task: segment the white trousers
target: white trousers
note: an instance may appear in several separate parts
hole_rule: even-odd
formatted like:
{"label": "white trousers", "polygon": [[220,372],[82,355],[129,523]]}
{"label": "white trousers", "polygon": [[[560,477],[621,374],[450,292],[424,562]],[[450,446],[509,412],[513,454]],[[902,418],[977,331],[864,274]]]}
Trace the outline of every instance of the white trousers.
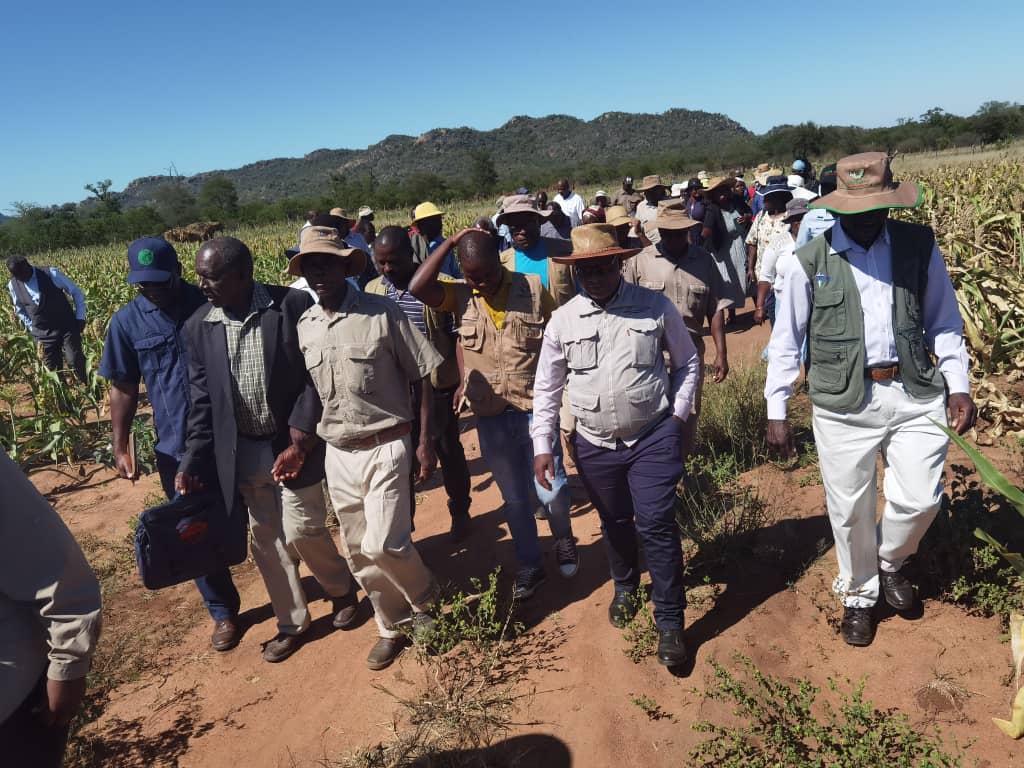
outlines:
{"label": "white trousers", "polygon": [[297,636],[308,628],[310,620],[306,597],[300,581],[298,559],[302,558],[329,597],[344,597],[353,586],[349,566],[341,556],[326,526],[327,507],[321,482],[293,490],[276,483],[270,473],[275,459],[270,441],[246,439],[240,435],[237,443],[236,466],[237,485],[249,512],[252,554],[263,579],[277,620],[278,632]]}
{"label": "white trousers", "polygon": [[328,444],[326,450],[326,474],[329,493],[341,529],[341,545],[355,578],[371,600],[380,637],[395,637],[402,633],[395,627],[410,617],[412,610],[427,611],[437,594],[436,582],[413,544],[409,477],[411,469],[411,441],[408,435],[376,447],[356,450],[343,450]]}
{"label": "white trousers", "polygon": [[[857,411],[843,414],[813,407],[813,427],[840,573],[832,586],[846,607],[871,607],[879,598],[878,568],[891,572],[899,570],[907,558],[915,553],[941,503],[943,470],[948,444],[948,437],[930,421],[946,424],[944,394],[926,401],[912,397],[899,381],[866,382],[866,400]],[[877,514],[876,458],[880,450],[883,459],[885,504],[880,520]]]}

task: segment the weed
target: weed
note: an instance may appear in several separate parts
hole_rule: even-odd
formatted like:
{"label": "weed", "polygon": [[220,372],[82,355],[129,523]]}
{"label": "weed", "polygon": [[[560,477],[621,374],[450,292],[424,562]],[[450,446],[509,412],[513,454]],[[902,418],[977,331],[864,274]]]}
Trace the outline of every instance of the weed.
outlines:
{"label": "weed", "polygon": [[631,695],[630,702],[643,711],[650,721],[669,720],[676,720],[673,714],[665,711],[655,700],[645,694],[637,696]]}
{"label": "weed", "polygon": [[765,369],[758,364],[731,370],[729,376],[722,382],[704,388],[696,442],[698,451],[720,460],[727,455],[731,456],[736,468],[742,471],[762,462],[766,455],[765,433],[767,424],[764,397]]}
{"label": "weed", "polygon": [[623,637],[629,645],[624,652],[630,660],[637,664],[656,652],[658,643],[658,632],[650,609],[647,602],[648,585],[642,585],[630,597],[636,609],[635,617],[623,628]]}
{"label": "weed", "polygon": [[742,674],[736,675],[713,660],[714,686],[702,694],[705,698],[732,704],[740,723],[732,726],[706,721],[695,723],[694,729],[711,736],[691,751],[690,756],[702,768],[772,768],[776,766],[841,766],[845,768],[876,768],[880,766],[904,766],[908,768],[953,768],[962,766],[962,751],[956,743],[949,752],[937,727],[932,735],[911,724],[907,716],[893,709],[879,710],[864,698],[864,680],[852,685],[847,681],[842,685],[830,678],[828,686],[830,700],[818,701],[821,690],[806,679],[800,679],[792,686],[759,670],[749,658],[737,654],[736,659]]}

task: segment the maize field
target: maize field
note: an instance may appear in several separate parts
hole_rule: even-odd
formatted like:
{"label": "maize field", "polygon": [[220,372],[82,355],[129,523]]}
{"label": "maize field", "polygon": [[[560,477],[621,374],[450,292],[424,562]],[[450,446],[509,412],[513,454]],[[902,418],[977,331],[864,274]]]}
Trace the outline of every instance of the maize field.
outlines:
{"label": "maize field", "polygon": [[[903,218],[933,227],[957,292],[973,364],[974,394],[988,435],[1024,437],[1024,410],[1019,383],[1024,377],[1024,193],[1024,160],[997,160],[966,167],[932,169],[916,177],[925,190],[921,207],[898,214]],[[126,282],[126,243],[34,254],[29,258],[34,264],[57,266],[82,287],[87,297],[88,323],[82,339],[89,368],[89,384],[83,385],[46,370],[32,340],[20,325],[8,298],[0,314],[0,340],[5,350],[0,367],[0,445],[22,465],[79,460],[109,439],[106,407],[107,383],[95,376],[109,319],[115,310],[135,296]],[[286,221],[276,225],[241,228],[226,232],[245,241],[253,252],[257,279],[278,284],[291,279],[281,273],[285,265],[284,250],[295,243],[300,222]],[[476,200],[443,205],[446,236],[471,225],[475,217],[494,213],[494,201]],[[186,279],[194,280],[193,264],[198,244],[177,244]],[[388,224],[408,224],[407,210],[378,211],[375,220],[378,230]],[[597,187],[579,192],[588,200]]]}

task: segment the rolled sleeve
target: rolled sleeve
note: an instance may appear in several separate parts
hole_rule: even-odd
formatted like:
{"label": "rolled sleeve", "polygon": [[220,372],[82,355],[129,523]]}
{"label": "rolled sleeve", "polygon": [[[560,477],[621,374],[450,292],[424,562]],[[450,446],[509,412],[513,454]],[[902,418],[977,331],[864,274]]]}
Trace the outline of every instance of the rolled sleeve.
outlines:
{"label": "rolled sleeve", "polygon": [[535,377],[533,404],[533,419],[530,432],[533,442],[535,455],[548,454],[553,453],[553,442],[558,429],[559,411],[566,382],[568,368],[559,336],[556,319],[549,324],[545,331]]}

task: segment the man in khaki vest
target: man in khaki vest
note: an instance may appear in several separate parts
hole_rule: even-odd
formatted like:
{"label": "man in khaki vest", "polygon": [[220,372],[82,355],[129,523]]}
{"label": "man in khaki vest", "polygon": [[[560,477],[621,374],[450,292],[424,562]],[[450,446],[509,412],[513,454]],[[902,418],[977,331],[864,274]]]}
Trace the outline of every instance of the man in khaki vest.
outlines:
{"label": "man in khaki vest", "polygon": [[[366,286],[366,292],[386,296],[397,303],[414,327],[424,334],[444,361],[430,376],[434,395],[434,446],[442,472],[452,522],[451,533],[453,540],[459,541],[469,533],[470,475],[459,432],[458,416],[455,410],[461,398],[461,349],[458,345],[453,316],[427,307],[408,290],[410,280],[416,269],[412,244],[405,227],[389,226],[382,229],[376,239],[373,257],[380,275]],[[421,429],[420,420],[416,417],[412,423],[412,441],[418,444]],[[412,393],[414,413],[419,411],[420,390],[414,386]],[[414,482],[419,469],[414,462],[409,483]],[[450,282],[452,277],[443,273],[438,277]],[[415,512],[415,492],[411,506]]]}
{"label": "man in khaki vest", "polygon": [[[810,204],[839,214],[839,223],[795,252],[799,265],[788,269],[776,309],[776,321],[768,350],[767,398],[769,445],[787,458],[796,453],[786,414],[805,339],[809,342],[808,388],[813,407],[814,433],[839,567],[833,588],[844,604],[841,636],[849,645],[868,646],[875,636],[874,607],[881,591],[890,606],[900,612],[914,607],[914,588],[899,569],[915,553],[939,507],[948,438],[933,422],[945,423],[961,434],[973,426],[977,413],[969,394],[969,362],[962,335],[963,325],[953,288],[931,228],[887,219],[889,208],[912,208],[920,203],[920,189],[912,182],[894,182],[886,154],[874,151],[844,158],[837,165],[838,190]],[[877,523],[876,457],[880,450],[884,460],[886,505]]]}
{"label": "man in khaki vest", "polygon": [[424,477],[432,471],[436,460],[430,435],[433,397],[428,376],[443,360],[396,304],[384,297],[353,290],[345,278],[364,273],[366,253],[347,246],[337,229],[313,226],[302,231],[299,252],[289,261],[288,274],[304,276],[319,296],[319,303],[306,310],[297,323],[299,349],[324,408],[316,432],[326,442],[325,471],[328,490],[341,530],[343,549],[355,578],[371,600],[380,635],[366,662],[375,671],[389,666],[409,644],[401,625],[411,622],[414,633],[429,638],[434,626],[428,611],[438,591],[433,577],[422,561],[412,541],[409,478],[413,447],[410,438],[413,415],[409,391],[411,386],[421,386],[421,438],[415,449]]}
{"label": "man in khaki vest", "polygon": [[699,359],[683,318],[664,294],[625,282],[621,275],[622,261],[639,251],[620,247],[612,224],[593,224],[573,229],[573,253],[562,260],[573,265],[582,293],[555,312],[545,333],[536,376],[532,429],[535,480],[545,488],[554,462],[552,450],[564,389],[577,420],[576,450],[579,473],[599,514],[615,592],[609,608],[609,621],[619,628],[636,615],[640,573],[637,533],[642,540],[651,577],[655,619],[659,634],[658,661],[673,669],[685,665],[689,657],[682,637],[685,600],[680,532],[675,518],[676,486],[683,472],[680,430],[691,414]]}
{"label": "man in khaki vest", "polygon": [[[623,274],[626,281],[663,293],[682,315],[697,350],[699,359],[703,362],[705,347],[702,330],[707,319],[716,351],[716,357],[710,366],[715,383],[723,381],[729,371],[723,310],[733,305],[732,299],[725,298],[725,287],[714,259],[703,247],[689,243],[689,234],[702,225],[691,218],[683,207],[661,207],[656,222],[659,238],[658,244],[649,246],[624,263]],[[684,461],[694,448],[704,377],[703,364],[699,368],[695,387],[693,413],[683,428],[683,449]]]}
{"label": "man in khaki vest", "polygon": [[[529,433],[533,404],[533,383],[544,327],[556,305],[536,274],[524,274],[503,268],[490,233],[468,228],[441,244],[420,267],[410,283],[410,292],[431,307],[457,316],[465,370],[464,395],[476,416],[481,451],[503,496],[505,514],[515,548],[518,567],[513,594],[518,601],[531,597],[545,580],[533,506],[535,496],[547,506],[549,524],[556,539],[555,553],[561,575],[572,578],[578,571],[578,555],[569,519],[569,494],[564,479],[542,488],[533,479],[533,448]],[[457,244],[465,282],[445,283],[438,280],[441,263]]]}
{"label": "man in khaki vest", "polygon": [[505,197],[496,220],[497,226],[507,225],[513,245],[500,253],[501,266],[510,271],[537,275],[542,285],[550,294],[559,307],[575,295],[575,287],[568,268],[554,261],[551,257],[566,254],[571,251],[570,242],[557,238],[542,237],[540,233],[542,222],[551,215],[551,211],[538,209],[534,200],[529,195],[514,195]]}

